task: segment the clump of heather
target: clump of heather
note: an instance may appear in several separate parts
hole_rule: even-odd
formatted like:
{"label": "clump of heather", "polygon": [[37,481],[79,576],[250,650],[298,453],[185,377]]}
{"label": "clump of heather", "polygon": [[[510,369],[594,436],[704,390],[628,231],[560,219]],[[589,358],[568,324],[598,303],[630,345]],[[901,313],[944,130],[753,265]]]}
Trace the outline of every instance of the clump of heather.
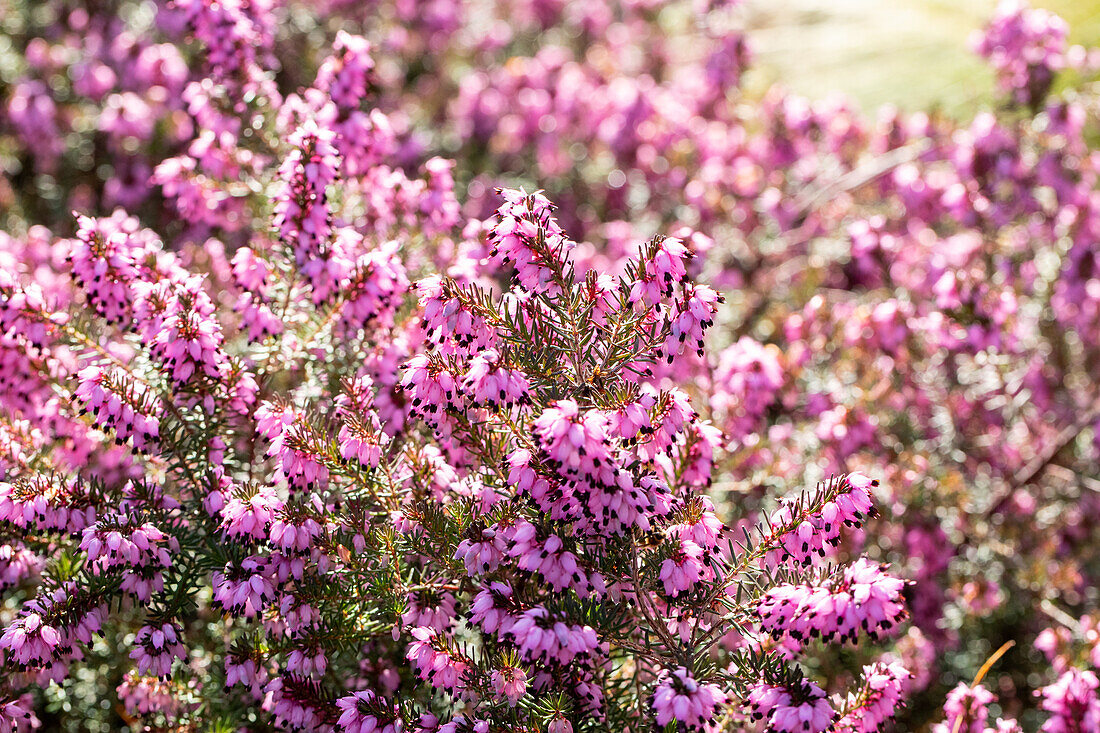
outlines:
{"label": "clump of heather", "polygon": [[[257,716],[282,729],[349,731],[454,728],[639,729],[653,725],[712,731],[748,703],[748,690],[785,690],[801,677],[796,646],[775,647],[784,635],[833,641],[878,638],[904,619],[902,583],[866,561],[826,564],[824,550],[873,514],[873,481],[853,472],[785,503],[773,521],[734,535],[705,493],[714,459],[695,447],[708,430],[686,392],[655,375],[701,358],[723,297],[687,275],[691,253],[680,240],[659,236],[641,245],[619,276],[583,274],[544,194],[502,189],[500,209],[481,229],[491,251],[463,276],[409,276],[430,266],[417,252],[370,241],[344,222],[355,201],[328,198],[342,161],[312,117],[286,139],[290,153],[276,175],[271,239],[258,239],[231,262],[209,241],[204,251],[225,264],[191,270],[153,234],[121,218],[81,220],[78,238],[59,242],[89,274],[71,278],[71,299],[87,314],[66,314],[14,284],[4,297],[25,353],[58,360],[40,377],[67,400],[57,409],[125,447],[128,473],[115,476],[63,465],[49,444],[0,484],[6,524],[32,554],[22,565],[42,578],[0,636],[12,699],[35,684],[62,683],[105,638],[121,639],[135,675],[117,688],[132,717],[192,726],[205,714],[240,722]],[[275,308],[281,327],[257,335],[246,317],[253,299],[213,299],[220,276]],[[775,730],[792,730],[786,691],[750,702]],[[814,715],[830,722],[837,713],[809,680],[800,687],[818,691]],[[772,608],[791,593],[806,595],[797,607]],[[42,569],[35,554],[62,558]]]}
{"label": "clump of heather", "polygon": [[[750,689],[822,689],[803,677],[797,646],[780,642],[784,630],[801,639],[805,621],[773,618],[770,594],[803,587],[852,603],[810,624],[823,641],[879,639],[905,618],[899,581],[865,560],[846,562],[832,551],[874,513],[873,481],[856,472],[785,499],[773,520],[735,533],[707,493],[722,437],[669,375],[698,368],[725,298],[695,277],[690,232],[641,241],[617,273],[587,270],[545,193],[501,188],[495,215],[461,227],[449,164],[430,159],[423,180],[391,161],[392,149],[363,156],[355,122],[383,126],[385,115],[356,116],[374,64],[368,42],[343,33],[313,86],[280,100],[262,72],[262,56],[236,52],[264,36],[263,8],[194,5],[182,16],[209,53],[203,66],[216,86],[191,88],[208,105],[195,113],[232,130],[249,105],[224,106],[221,92],[246,90],[275,107],[271,150],[252,159],[270,182],[241,210],[256,220],[250,236],[233,250],[216,238],[176,248],[127,212],[77,218],[75,236],[48,244],[49,291],[25,268],[2,291],[6,347],[27,364],[29,381],[44,397],[8,408],[44,436],[4,469],[2,515],[10,545],[7,586],[27,593],[0,633],[8,728],[32,725],[26,696],[47,683],[78,695],[71,680],[111,643],[129,672],[112,692],[129,722],[184,728],[211,720],[292,730],[593,730],[662,727],[712,731],[748,710]],[[750,705],[782,731],[793,725],[781,697]],[[85,459],[74,460],[62,424],[84,428]],[[837,715],[822,693],[814,708],[829,721]],[[239,38],[214,32],[231,19]]]}
{"label": "clump of heather", "polygon": [[14,1],[0,28],[0,576],[0,730],[275,730],[445,733],[628,731],[1092,731],[1100,727],[1097,498],[1100,340],[1095,51],[1068,44],[1068,26],[1054,14],[1005,0],[972,46],[992,67],[997,105],[965,120],[889,109],[867,116],[842,100],[819,102],[739,86],[752,57],[744,9],[734,2],[605,3],[190,0],[90,4]]}

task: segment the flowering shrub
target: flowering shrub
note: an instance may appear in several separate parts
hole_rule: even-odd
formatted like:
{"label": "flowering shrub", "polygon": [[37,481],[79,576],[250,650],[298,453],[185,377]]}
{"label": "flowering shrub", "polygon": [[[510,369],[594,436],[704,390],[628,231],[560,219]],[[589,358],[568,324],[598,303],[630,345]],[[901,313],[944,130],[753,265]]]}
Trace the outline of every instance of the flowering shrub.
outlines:
{"label": "flowering shrub", "polygon": [[773,88],[758,96],[739,88],[750,55],[736,3],[618,3],[205,0],[127,1],[80,9],[55,0],[13,3],[0,21],[0,203],[0,619],[0,730],[305,730],[366,732],[621,731],[1100,731],[1100,633],[1097,629],[1100,267],[1093,51],[1067,45],[1067,26],[1054,15],[1006,1],[973,46],[992,65],[1003,105],[964,121],[886,109],[870,120],[842,102],[811,103]]}

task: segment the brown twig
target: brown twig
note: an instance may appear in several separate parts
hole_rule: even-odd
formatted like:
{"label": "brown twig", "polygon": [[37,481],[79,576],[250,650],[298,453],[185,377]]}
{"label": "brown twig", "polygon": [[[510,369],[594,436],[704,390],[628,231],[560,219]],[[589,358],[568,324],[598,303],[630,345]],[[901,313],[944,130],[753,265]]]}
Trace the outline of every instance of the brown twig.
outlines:
{"label": "brown twig", "polygon": [[922,139],[877,156],[866,163],[843,174],[823,185],[809,188],[804,194],[796,197],[795,204],[799,218],[807,215],[823,203],[842,193],[853,191],[873,181],[901,165],[915,161],[930,148],[930,141]]}
{"label": "brown twig", "polygon": [[1097,398],[1089,409],[1084,412],[1079,418],[1060,432],[1050,446],[1036,455],[1007,481],[990,507],[984,514],[988,518],[999,513],[1007,503],[1015,491],[1032,483],[1053,463],[1058,454],[1075,440],[1080,433],[1100,418],[1100,398]]}

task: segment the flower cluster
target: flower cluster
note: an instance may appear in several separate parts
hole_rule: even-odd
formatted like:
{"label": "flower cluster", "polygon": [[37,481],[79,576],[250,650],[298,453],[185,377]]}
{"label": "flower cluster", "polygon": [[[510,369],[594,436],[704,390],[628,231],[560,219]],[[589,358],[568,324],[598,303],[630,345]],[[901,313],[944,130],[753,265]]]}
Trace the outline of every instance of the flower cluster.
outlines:
{"label": "flower cluster", "polygon": [[79,384],[74,394],[85,412],[90,411],[106,430],[114,433],[119,442],[130,440],[135,450],[142,451],[156,448],[159,431],[159,414],[162,410],[158,401],[146,387],[128,379],[117,370],[105,369],[96,365],[91,365],[81,370],[78,375]]}
{"label": "flower cluster", "polygon": [[768,591],[761,599],[756,608],[762,627],[777,638],[788,635],[800,641],[819,637],[825,640],[847,640],[855,643],[860,631],[874,638],[892,629],[905,618],[906,611],[902,596],[904,581],[887,575],[876,565],[862,559],[843,571],[841,577],[816,585],[782,584]]}
{"label": "flower cluster", "polygon": [[139,630],[134,642],[134,648],[129,657],[136,661],[138,674],[146,674],[164,679],[169,678],[175,659],[185,659],[186,651],[180,640],[181,631],[173,623],[165,623],[159,626],[144,626]]}
{"label": "flower cluster", "polygon": [[861,689],[850,695],[846,703],[843,714],[835,724],[835,729],[842,733],[874,733],[893,717],[903,703],[905,695],[905,686],[911,675],[905,668],[896,662],[891,664],[881,663],[865,666],[863,670],[863,681]]}
{"label": "flower cluster", "polygon": [[497,211],[496,222],[489,234],[493,247],[491,255],[514,267],[516,277],[523,288],[533,293],[560,293],[560,281],[561,269],[575,243],[568,239],[552,215],[552,206],[542,193],[528,194],[524,190],[500,189],[500,193],[506,201]]}
{"label": "flower cluster", "polygon": [[1002,0],[988,28],[974,42],[975,50],[989,60],[997,75],[998,85],[1006,92],[1010,93],[1017,104],[1037,106],[1046,96],[1058,71],[1067,65],[1067,51],[1066,44],[1069,28],[1064,19],[1045,10],[1031,8],[1018,0]]}
{"label": "flower cluster", "polygon": [[658,725],[664,726],[673,721],[693,728],[713,719],[716,708],[724,702],[726,695],[714,684],[698,684],[684,667],[680,667],[670,673],[665,672],[655,688],[652,704],[656,713],[655,718]]}
{"label": "flower cluster", "polygon": [[778,528],[779,543],[780,549],[772,553],[770,560],[777,565],[785,562],[806,566],[811,564],[815,558],[825,558],[827,550],[838,545],[843,527],[860,527],[865,519],[874,513],[874,504],[869,490],[878,483],[861,474],[850,474],[845,479],[835,497],[825,502],[815,511],[803,512],[796,502],[784,501],[771,518],[772,525]]}
{"label": "flower cluster", "polygon": [[755,720],[767,720],[768,729],[777,733],[823,733],[831,728],[836,717],[836,713],[820,687],[807,680],[801,680],[793,684],[778,685],[761,682],[753,686],[747,698],[747,703]]}
{"label": "flower cluster", "polygon": [[994,695],[981,684],[969,685],[961,682],[948,696],[944,706],[945,720],[937,726],[936,731],[953,731],[957,729],[966,733],[984,733],[987,729],[988,715],[987,706],[996,699]]}
{"label": "flower cluster", "polygon": [[337,700],[336,705],[342,711],[336,724],[338,729],[344,733],[400,733],[403,726],[397,713],[374,693],[367,690],[357,692]]}

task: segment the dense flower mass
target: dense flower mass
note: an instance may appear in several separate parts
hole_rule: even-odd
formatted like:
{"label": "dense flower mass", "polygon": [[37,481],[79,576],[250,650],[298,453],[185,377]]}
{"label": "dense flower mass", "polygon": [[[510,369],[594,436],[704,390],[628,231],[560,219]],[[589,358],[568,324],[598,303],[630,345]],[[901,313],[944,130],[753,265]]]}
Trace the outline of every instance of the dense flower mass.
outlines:
{"label": "dense flower mass", "polygon": [[906,614],[901,593],[903,581],[890,577],[864,559],[860,559],[844,571],[840,578],[817,585],[782,584],[770,589],[761,600],[756,610],[763,628],[776,637],[791,636],[798,640],[819,637],[825,640],[854,641],[861,632],[874,637],[893,628]]}
{"label": "dense flower mass", "polygon": [[715,718],[715,708],[725,700],[725,696],[717,686],[712,684],[699,684],[690,675],[684,667],[675,669],[671,674],[666,673],[659,680],[654,692],[653,703],[657,725],[666,725],[673,721],[691,727],[697,727]]}
{"label": "dense flower mass", "polygon": [[865,116],[844,101],[819,102],[741,82],[752,57],[739,2],[668,2],[183,0],[98,3],[10,0],[0,14],[0,660],[0,731],[209,730],[368,733],[824,732],[1085,733],[1100,731],[1100,493],[1100,207],[1096,72],[1100,51],[1070,45],[1068,25],[1051,12],[1004,0],[972,46],[991,65],[998,103],[963,119],[889,109]]}
{"label": "dense flower mass", "polygon": [[753,686],[746,700],[754,719],[766,721],[768,729],[780,733],[823,733],[831,728],[837,714],[826,698],[823,689],[805,679],[791,684],[770,684],[763,681]]}

